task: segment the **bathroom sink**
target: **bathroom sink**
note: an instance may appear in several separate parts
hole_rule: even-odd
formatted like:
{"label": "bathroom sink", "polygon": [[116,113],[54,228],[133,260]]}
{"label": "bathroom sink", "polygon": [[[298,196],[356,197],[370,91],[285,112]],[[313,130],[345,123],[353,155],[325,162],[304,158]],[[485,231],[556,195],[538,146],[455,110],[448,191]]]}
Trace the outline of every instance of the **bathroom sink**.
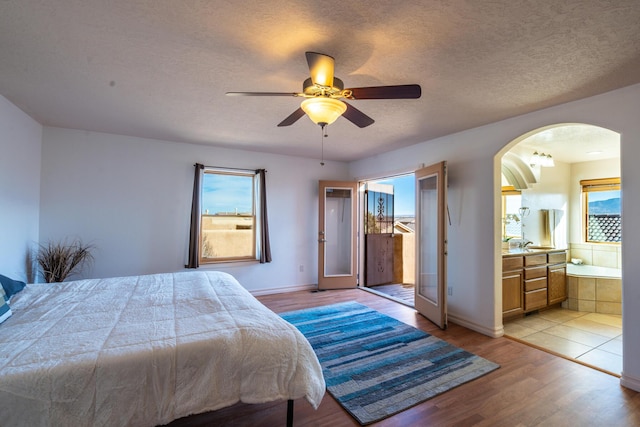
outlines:
{"label": "bathroom sink", "polygon": [[502,250],[502,255],[528,254],[549,251],[556,250],[556,248],[549,246],[544,246],[528,245],[526,248],[512,247]]}

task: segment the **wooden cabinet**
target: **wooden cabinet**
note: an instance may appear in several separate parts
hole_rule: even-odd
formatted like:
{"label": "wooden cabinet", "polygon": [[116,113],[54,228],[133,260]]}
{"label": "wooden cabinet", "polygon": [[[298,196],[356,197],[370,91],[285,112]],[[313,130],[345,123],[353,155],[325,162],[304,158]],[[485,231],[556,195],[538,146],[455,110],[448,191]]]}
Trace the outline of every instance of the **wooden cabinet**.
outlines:
{"label": "wooden cabinet", "polygon": [[[551,305],[559,303],[567,299],[566,268],[566,256],[564,252],[561,254],[563,258],[556,257],[554,260],[549,253],[549,262],[547,275],[548,285],[548,305]],[[561,259],[561,263],[552,264],[553,261],[557,262]],[[557,253],[552,255],[558,255]]]}
{"label": "wooden cabinet", "polygon": [[548,253],[547,256],[548,258],[547,263],[550,264],[566,264],[566,260],[567,256],[566,251],[562,251],[560,252],[556,252]]}
{"label": "wooden cabinet", "polygon": [[523,292],[523,256],[516,256],[514,257],[503,257],[502,262],[502,307],[503,317],[508,317],[522,314],[524,309]]}
{"label": "wooden cabinet", "polygon": [[527,312],[546,307],[547,303],[547,267],[546,263],[547,259],[546,254],[537,254],[535,255],[525,255],[524,258],[524,311]]}
{"label": "wooden cabinet", "polygon": [[522,272],[516,272],[510,272],[503,274],[502,284],[503,288],[502,292],[503,298],[503,315],[507,316],[517,314],[522,314],[523,310],[522,276]]}
{"label": "wooden cabinet", "polygon": [[547,307],[547,289],[543,288],[525,293],[525,312],[528,312]]}
{"label": "wooden cabinet", "polygon": [[566,283],[566,251],[557,251],[553,252],[539,252],[527,254],[503,256],[502,263],[502,278],[503,318],[538,310],[563,301],[567,298]]}
{"label": "wooden cabinet", "polygon": [[547,254],[545,253],[536,253],[538,254],[524,255],[524,263],[525,267],[539,266],[548,264],[547,263]]}

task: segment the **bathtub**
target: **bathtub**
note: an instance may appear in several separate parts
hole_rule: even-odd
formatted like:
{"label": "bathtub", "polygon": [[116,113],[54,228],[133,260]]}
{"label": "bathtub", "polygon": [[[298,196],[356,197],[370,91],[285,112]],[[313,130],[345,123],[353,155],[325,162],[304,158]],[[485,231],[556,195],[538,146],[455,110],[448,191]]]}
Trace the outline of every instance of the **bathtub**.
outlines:
{"label": "bathtub", "polygon": [[563,307],[573,310],[584,312],[591,312],[620,315],[622,311],[621,302],[622,302],[621,273],[621,269],[589,265],[581,265],[567,264],[567,269],[566,274],[568,298],[563,304]]}

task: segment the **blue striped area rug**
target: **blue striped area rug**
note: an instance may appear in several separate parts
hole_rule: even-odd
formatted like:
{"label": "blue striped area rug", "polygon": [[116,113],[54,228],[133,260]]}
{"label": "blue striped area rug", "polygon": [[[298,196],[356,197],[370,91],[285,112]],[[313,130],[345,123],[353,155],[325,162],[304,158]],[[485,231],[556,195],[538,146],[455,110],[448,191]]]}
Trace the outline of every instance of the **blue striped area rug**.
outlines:
{"label": "blue striped area rug", "polygon": [[498,365],[356,302],[347,302],[279,314],[297,327],[310,342],[320,361],[329,393],[354,417],[364,426],[397,413],[459,385],[477,378],[498,368]]}

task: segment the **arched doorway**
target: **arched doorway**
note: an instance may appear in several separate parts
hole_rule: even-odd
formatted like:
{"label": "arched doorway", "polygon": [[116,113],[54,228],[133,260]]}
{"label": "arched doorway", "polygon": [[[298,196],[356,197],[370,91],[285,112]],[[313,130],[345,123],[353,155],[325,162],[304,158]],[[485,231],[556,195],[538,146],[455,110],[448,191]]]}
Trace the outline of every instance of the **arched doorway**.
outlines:
{"label": "arched doorway", "polygon": [[[547,278],[536,277],[543,267],[531,267],[507,272],[503,277],[509,277],[511,287],[522,279],[522,310],[518,310],[517,300],[507,294],[514,309],[505,313],[505,334],[554,353],[601,369],[619,375],[622,369],[621,290],[620,272],[622,255],[619,240],[608,241],[599,236],[590,236],[589,226],[583,219],[590,206],[604,206],[604,199],[593,196],[589,200],[593,203],[585,204],[582,182],[620,177],[620,135],[610,130],[595,126],[571,123],[554,125],[534,130],[514,140],[502,150],[502,185],[510,187],[512,196],[517,195],[521,210],[513,212],[503,206],[501,212],[502,236],[505,254],[520,250],[525,243],[531,242],[527,247],[536,247],[533,251],[524,250],[525,257],[551,248],[566,250],[569,261],[595,268],[595,272],[569,263],[565,266],[555,264],[568,273],[566,283],[566,295],[561,304],[546,295]],[[600,215],[594,226],[605,225],[620,233],[620,209],[618,196],[618,222],[610,226],[604,223],[616,215]],[[526,307],[526,298],[542,294],[547,301],[540,308]],[[554,165],[540,165],[539,160],[552,160]]]}

